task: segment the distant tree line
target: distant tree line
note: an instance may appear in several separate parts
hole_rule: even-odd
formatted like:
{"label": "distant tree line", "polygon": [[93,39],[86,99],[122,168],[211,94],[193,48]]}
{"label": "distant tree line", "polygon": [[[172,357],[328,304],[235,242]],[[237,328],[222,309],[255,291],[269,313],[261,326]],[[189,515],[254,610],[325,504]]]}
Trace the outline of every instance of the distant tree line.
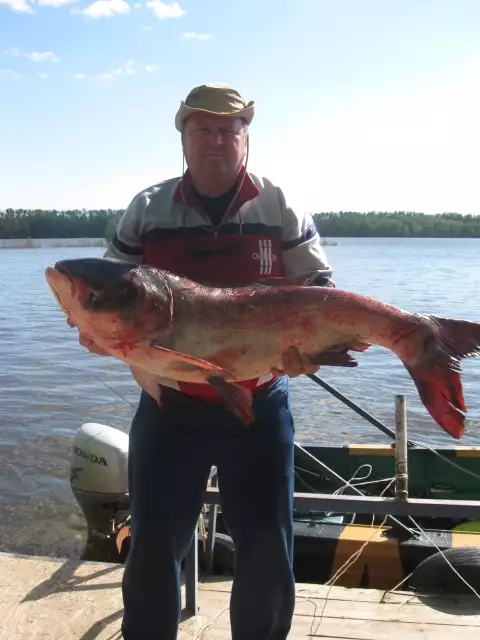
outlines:
{"label": "distant tree line", "polygon": [[[458,237],[480,238],[480,216],[447,213],[430,215],[414,212],[371,212],[365,213],[342,211],[315,213],[313,217],[322,237]],[[45,210],[7,209],[0,212],[0,239],[48,238],[111,238],[119,219],[123,213],[124,209],[82,210]]]}
{"label": "distant tree line", "polygon": [[103,238],[112,236],[117,222],[124,211],[111,209],[101,210],[47,210],[7,209],[0,212],[0,239],[51,238]]}
{"label": "distant tree line", "polygon": [[480,216],[446,213],[431,215],[421,213],[397,211],[393,212],[373,212],[363,213],[343,212],[327,212],[314,214],[315,223],[323,237],[423,237],[480,238]]}

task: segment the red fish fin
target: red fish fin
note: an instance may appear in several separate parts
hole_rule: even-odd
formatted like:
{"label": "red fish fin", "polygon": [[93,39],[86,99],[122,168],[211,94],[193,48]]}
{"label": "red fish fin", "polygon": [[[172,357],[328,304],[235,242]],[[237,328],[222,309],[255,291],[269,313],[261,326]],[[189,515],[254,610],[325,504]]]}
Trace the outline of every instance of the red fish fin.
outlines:
{"label": "red fish fin", "polygon": [[466,412],[463,397],[460,375],[449,368],[448,361],[444,361],[411,368],[406,367],[414,382],[424,405],[434,420],[448,433],[456,439],[460,439],[464,432],[464,421],[465,417],[462,412]]}
{"label": "red fish fin", "polygon": [[480,323],[470,321],[453,319],[434,316],[429,317],[435,324],[437,340],[440,344],[441,348],[448,354],[453,364],[459,365],[460,360],[465,357],[480,355]]}
{"label": "red fish fin", "polygon": [[310,357],[312,364],[320,366],[333,366],[354,367],[358,366],[357,361],[347,352],[350,351],[363,352],[371,346],[370,344],[359,341],[355,341],[350,344],[339,345],[331,349],[320,352]]}
{"label": "red fish fin", "polygon": [[348,349],[353,351],[362,352],[366,351],[368,348],[372,346],[371,344],[359,341],[356,341],[349,345]]}
{"label": "red fish fin", "polygon": [[426,408],[435,421],[447,432],[455,438],[460,439],[464,432],[464,424],[466,409],[463,394],[460,372],[460,362],[462,358],[480,354],[480,323],[429,316],[433,323],[433,334],[427,338],[424,347],[424,356],[418,365],[411,365],[404,362],[418,390],[420,397]]}
{"label": "red fish fin", "polygon": [[247,425],[251,424],[254,419],[252,408],[252,395],[249,390],[237,384],[233,384],[226,381],[225,378],[218,376],[208,376],[207,379],[209,383],[215,390],[227,408],[243,423]]}
{"label": "red fish fin", "polygon": [[161,397],[161,391],[156,378],[154,375],[145,370],[140,367],[130,366],[130,369],[134,378],[137,383],[157,404],[160,408],[162,406]]}
{"label": "red fish fin", "polygon": [[352,367],[358,366],[358,362],[346,352],[325,351],[310,357],[312,364],[320,366],[329,366]]}
{"label": "red fish fin", "polygon": [[153,344],[152,347],[159,351],[160,355],[162,353],[178,363],[177,366],[179,372],[184,372],[189,370],[193,371],[199,369],[222,376],[230,376],[229,372],[207,361],[194,357]]}

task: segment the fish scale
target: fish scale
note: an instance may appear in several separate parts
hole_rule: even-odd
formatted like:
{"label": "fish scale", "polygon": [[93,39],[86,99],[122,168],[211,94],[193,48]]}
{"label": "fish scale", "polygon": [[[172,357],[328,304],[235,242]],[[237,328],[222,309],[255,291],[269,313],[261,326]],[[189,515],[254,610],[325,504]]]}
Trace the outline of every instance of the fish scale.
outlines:
{"label": "fish scale", "polygon": [[349,368],[358,364],[351,352],[362,352],[374,343],[396,354],[412,377],[424,406],[438,425],[455,438],[460,438],[464,433],[465,406],[460,375],[460,359],[480,353],[480,323],[406,311],[367,296],[331,287],[303,286],[303,279],[281,278],[240,287],[215,287],[195,282],[160,269],[109,258],[80,258],[60,261],[45,270],[46,280],[69,321],[107,353],[127,363],[137,383],[161,406],[161,389],[157,378],[204,384],[208,383],[236,418],[246,425],[254,421],[251,391],[241,384],[282,368],[282,356],[292,346],[315,364]]}

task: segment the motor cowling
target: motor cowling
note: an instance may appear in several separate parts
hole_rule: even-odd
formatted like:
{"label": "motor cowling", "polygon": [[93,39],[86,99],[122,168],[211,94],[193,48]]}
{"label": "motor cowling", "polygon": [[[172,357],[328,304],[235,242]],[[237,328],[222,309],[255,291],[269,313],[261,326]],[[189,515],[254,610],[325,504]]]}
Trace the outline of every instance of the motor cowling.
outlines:
{"label": "motor cowling", "polygon": [[87,522],[89,541],[104,539],[112,532],[119,520],[127,514],[129,506],[128,479],[128,435],[118,429],[100,423],[84,423],[78,430],[73,440],[70,476],[70,486]]}

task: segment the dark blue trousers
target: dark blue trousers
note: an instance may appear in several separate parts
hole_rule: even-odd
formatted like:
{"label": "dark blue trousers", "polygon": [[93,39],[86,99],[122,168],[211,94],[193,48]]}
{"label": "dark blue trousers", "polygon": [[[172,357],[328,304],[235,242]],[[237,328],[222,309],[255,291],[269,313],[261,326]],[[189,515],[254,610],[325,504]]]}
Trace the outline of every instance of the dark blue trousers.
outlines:
{"label": "dark blue trousers", "polygon": [[[203,502],[203,495],[212,464],[217,466],[223,516],[235,546],[235,573],[230,606],[232,640],[284,640],[289,633],[295,600],[295,588],[292,567],[293,545],[293,466],[294,428],[289,402],[287,378],[281,378],[254,398],[255,423],[248,427],[240,424],[225,407],[198,402],[174,390],[162,389],[164,406],[162,410],[143,392],[130,432],[129,475],[131,503],[131,544],[125,567],[122,589],[124,605],[122,630],[125,640],[176,640],[181,611],[180,582],[180,565],[190,545]],[[253,496],[260,488],[264,497],[256,501]]]}

